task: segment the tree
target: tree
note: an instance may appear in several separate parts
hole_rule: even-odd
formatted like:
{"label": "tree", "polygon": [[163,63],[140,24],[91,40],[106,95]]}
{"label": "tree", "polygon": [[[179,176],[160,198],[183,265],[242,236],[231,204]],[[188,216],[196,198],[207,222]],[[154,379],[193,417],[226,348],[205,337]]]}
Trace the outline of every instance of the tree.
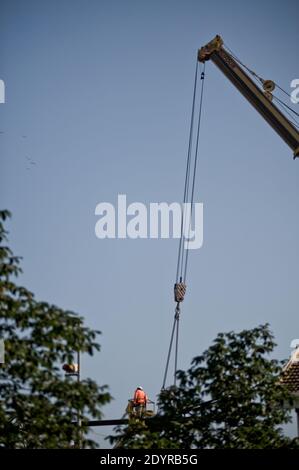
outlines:
{"label": "tree", "polygon": [[[31,292],[16,284],[16,278],[20,273],[20,258],[14,256],[9,247],[5,245],[8,237],[2,222],[10,215],[8,211],[0,211],[0,338],[4,340],[5,348],[5,363],[0,365],[0,447],[17,448],[67,448],[74,444],[91,447],[98,445],[86,436],[86,417],[101,418],[101,407],[111,399],[106,386],[99,387],[92,379],[86,379],[78,382],[69,377],[65,377],[61,370],[62,363],[74,363],[77,351],[91,355],[100,348],[96,341],[96,336],[101,332],[92,330],[85,326],[82,318],[74,313],[43,302],[37,301]],[[79,418],[82,419],[82,428],[75,424]]]}
{"label": "tree", "polygon": [[268,358],[276,345],[268,324],[250,330],[245,330],[238,333],[219,333],[212,346],[200,356],[194,358],[189,369],[185,371],[179,371],[177,375],[179,384],[161,392],[159,398],[159,413],[156,417],[142,421],[131,421],[126,429],[117,428],[116,435],[110,437],[111,442],[117,442],[119,446],[130,448],[199,448],[227,448],[258,449],[289,447],[298,447],[297,442],[283,435],[281,425],[291,420],[289,411],[283,405],[291,399],[289,393],[280,383],[281,365],[278,361]]}

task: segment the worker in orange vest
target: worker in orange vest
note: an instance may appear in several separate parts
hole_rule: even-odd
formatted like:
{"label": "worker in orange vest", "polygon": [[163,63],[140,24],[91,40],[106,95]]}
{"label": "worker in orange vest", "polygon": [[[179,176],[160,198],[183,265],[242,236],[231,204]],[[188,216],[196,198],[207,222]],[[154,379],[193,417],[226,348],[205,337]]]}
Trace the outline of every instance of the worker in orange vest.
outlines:
{"label": "worker in orange vest", "polygon": [[146,409],[146,405],[149,400],[146,394],[141,386],[138,386],[136,390],[135,391],[133,401],[133,406],[135,407],[136,411],[139,416],[142,416]]}

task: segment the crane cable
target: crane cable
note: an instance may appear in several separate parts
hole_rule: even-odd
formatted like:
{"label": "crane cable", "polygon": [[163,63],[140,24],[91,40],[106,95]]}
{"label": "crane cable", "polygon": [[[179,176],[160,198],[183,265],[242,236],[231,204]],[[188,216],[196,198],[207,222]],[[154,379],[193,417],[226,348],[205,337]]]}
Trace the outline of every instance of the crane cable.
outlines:
{"label": "crane cable", "polygon": [[[189,243],[192,218],[194,202],[194,197],[196,176],[198,157],[199,141],[201,122],[203,100],[205,72],[205,63],[203,64],[200,78],[201,82],[200,102],[199,104],[197,130],[195,152],[193,160],[192,157],[193,134],[195,119],[195,114],[198,74],[198,60],[196,60],[196,66],[194,83],[193,96],[190,127],[186,169],[184,190],[183,207],[181,219],[181,229],[178,254],[175,289],[179,289],[175,293],[175,299],[176,303],[175,312],[171,335],[163,381],[162,390],[166,389],[165,388],[173,344],[174,337],[175,335],[174,382],[174,386],[176,386],[176,380],[178,361],[179,328],[180,312],[180,303],[184,298],[186,287],[185,283],[187,274]],[[186,216],[186,205],[189,202],[190,208],[189,212]],[[188,225],[188,237],[186,237],[186,222]],[[191,191],[191,201],[189,201],[189,195]],[[190,183],[190,175],[192,179]]]}
{"label": "crane cable", "polygon": [[[299,126],[299,122],[296,120],[295,120],[293,116],[288,110],[292,111],[295,114],[299,116],[299,114],[297,113],[285,103],[283,101],[273,94],[273,98],[277,103],[277,105],[281,107],[286,114],[291,118],[291,121],[290,121],[298,130]],[[286,108],[288,109],[285,109]]]}

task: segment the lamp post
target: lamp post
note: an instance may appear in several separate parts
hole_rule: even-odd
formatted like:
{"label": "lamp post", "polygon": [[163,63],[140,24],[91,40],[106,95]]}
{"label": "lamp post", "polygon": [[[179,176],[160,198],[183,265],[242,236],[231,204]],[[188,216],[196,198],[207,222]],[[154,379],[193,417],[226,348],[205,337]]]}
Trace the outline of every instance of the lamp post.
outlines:
{"label": "lamp post", "polygon": [[[77,383],[81,382],[80,381],[81,364],[80,363],[80,351],[77,351],[77,363],[69,364],[64,364],[62,367],[65,372],[66,377],[67,376],[73,376],[77,378]],[[80,413],[80,409],[78,407],[77,412],[77,417],[78,437],[78,441],[77,445],[80,450],[82,447],[82,422]]]}
{"label": "lamp post", "polygon": [[[82,447],[82,429],[81,431],[82,423],[80,414],[80,410],[78,409],[77,417],[78,427],[78,436],[79,434],[78,441],[78,446],[80,450]],[[79,384],[80,380],[80,373],[81,369],[80,358],[80,351],[78,351],[77,354],[77,362],[78,366],[77,375],[77,381]]]}

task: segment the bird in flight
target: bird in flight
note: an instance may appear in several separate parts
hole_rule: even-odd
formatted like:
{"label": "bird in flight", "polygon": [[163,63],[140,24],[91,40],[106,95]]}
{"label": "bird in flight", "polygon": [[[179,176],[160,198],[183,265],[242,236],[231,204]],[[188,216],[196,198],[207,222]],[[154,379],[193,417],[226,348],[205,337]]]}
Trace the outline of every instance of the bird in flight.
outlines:
{"label": "bird in flight", "polygon": [[[36,165],[36,162],[32,159],[30,157],[26,156],[27,162],[29,165]],[[27,165],[26,169],[28,170],[32,167],[29,166],[29,168]]]}

